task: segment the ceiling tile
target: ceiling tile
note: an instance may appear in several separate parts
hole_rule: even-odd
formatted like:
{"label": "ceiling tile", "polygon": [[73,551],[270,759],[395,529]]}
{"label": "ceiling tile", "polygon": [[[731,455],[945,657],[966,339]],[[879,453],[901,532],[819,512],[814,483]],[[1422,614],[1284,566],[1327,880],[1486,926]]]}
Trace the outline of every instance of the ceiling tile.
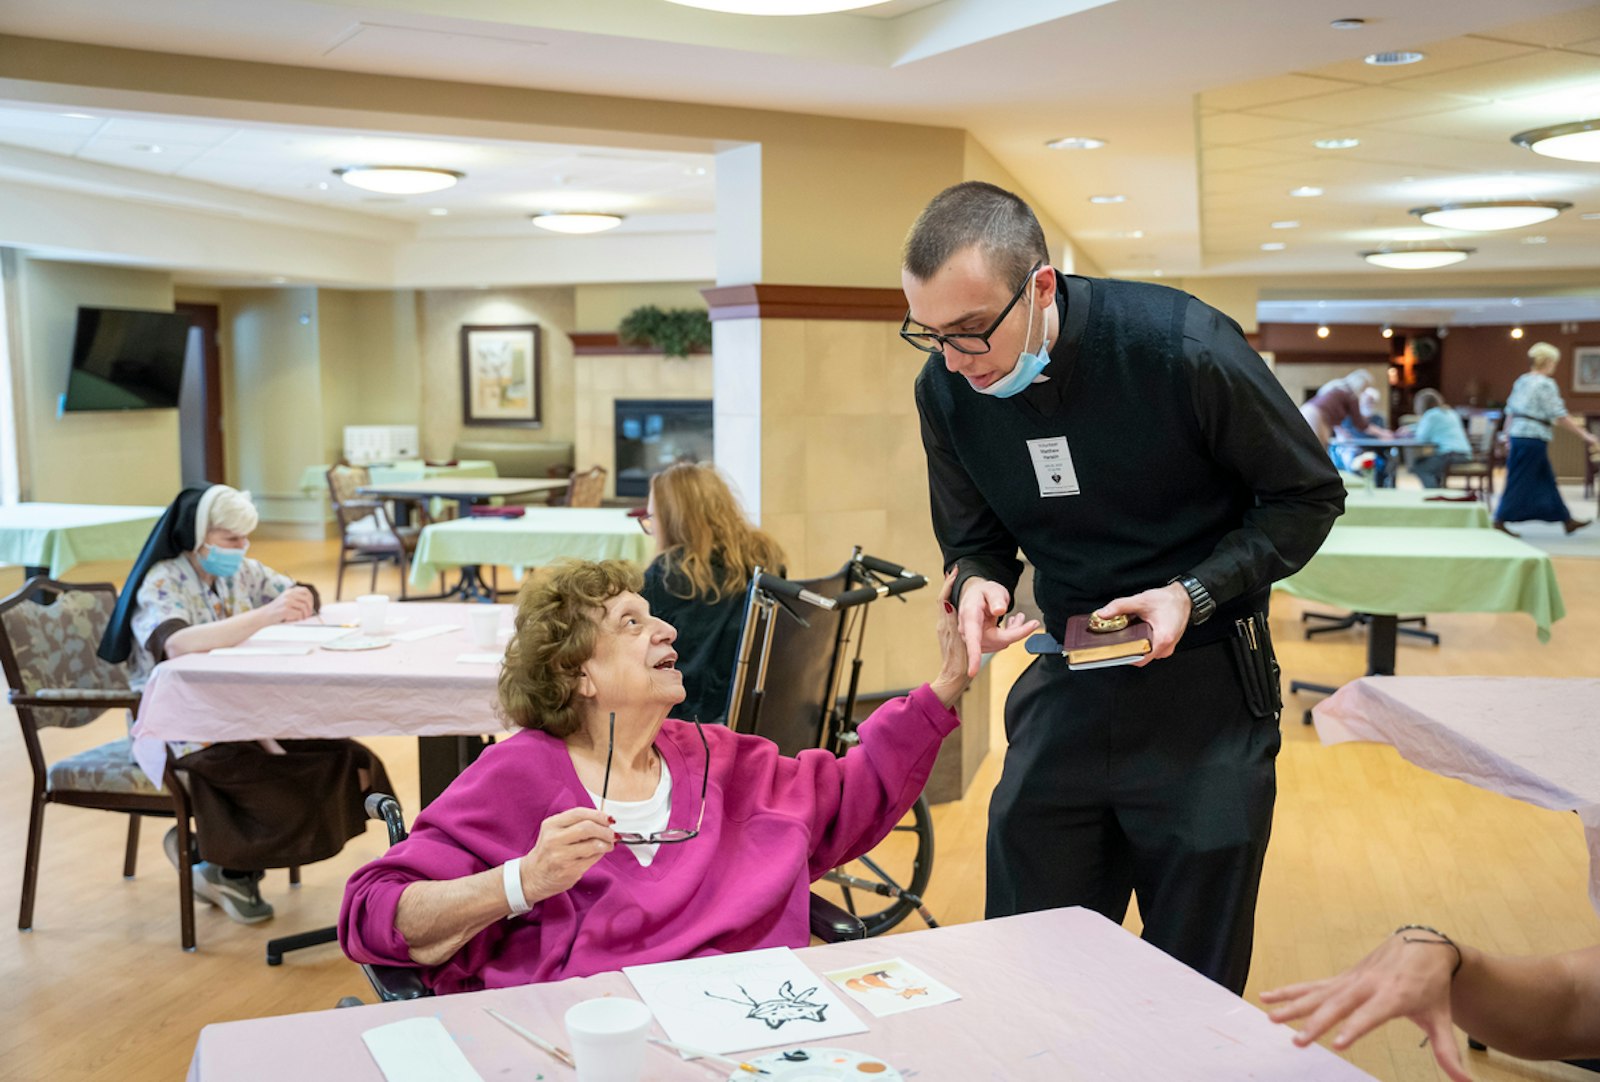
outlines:
{"label": "ceiling tile", "polygon": [[1309,122],[1257,116],[1234,112],[1221,112],[1200,118],[1201,143],[1205,146],[1222,146],[1256,142],[1315,131],[1318,126]]}
{"label": "ceiling tile", "polygon": [[1200,104],[1207,108],[1229,110],[1247,109],[1268,104],[1333,93],[1348,88],[1350,84],[1339,81],[1291,74],[1204,91],[1199,97]]}
{"label": "ceiling tile", "polygon": [[1425,54],[1426,59],[1413,65],[1388,67],[1368,64],[1360,57],[1301,73],[1310,76],[1372,84],[1387,83],[1410,76],[1438,73],[1526,54],[1534,50],[1533,46],[1468,35],[1421,46],[1418,50]]}
{"label": "ceiling tile", "polygon": [[1595,55],[1600,55],[1600,37],[1599,37],[1569,44],[1566,48],[1570,50]]}
{"label": "ceiling tile", "polygon": [[1600,5],[1590,5],[1582,9],[1544,18],[1507,25],[1480,35],[1506,41],[1548,47],[1562,47],[1570,42],[1592,39],[1600,35]]}
{"label": "ceiling tile", "polygon": [[1317,97],[1259,107],[1252,111],[1265,115],[1343,125],[1362,125],[1381,119],[1422,115],[1457,109],[1468,103],[1459,98],[1435,94],[1410,92],[1382,87],[1363,87]]}
{"label": "ceiling tile", "polygon": [[1576,84],[1593,83],[1600,84],[1600,58],[1558,51],[1540,51],[1502,60],[1437,74],[1420,74],[1397,80],[1390,85],[1400,89],[1468,96],[1483,99],[1499,99],[1553,92]]}
{"label": "ceiling tile", "polygon": [[1222,171],[1291,162],[1296,159],[1291,154],[1240,147],[1218,147],[1203,150],[1200,156],[1202,169]]}

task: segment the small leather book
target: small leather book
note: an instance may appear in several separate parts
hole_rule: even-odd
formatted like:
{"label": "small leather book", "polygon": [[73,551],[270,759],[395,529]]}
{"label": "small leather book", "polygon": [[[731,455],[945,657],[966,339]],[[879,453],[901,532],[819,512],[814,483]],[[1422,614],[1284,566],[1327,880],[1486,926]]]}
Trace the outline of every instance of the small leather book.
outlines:
{"label": "small leather book", "polygon": [[1063,649],[1070,668],[1102,667],[1135,662],[1152,650],[1149,625],[1139,618],[1130,616],[1126,627],[1121,630],[1103,632],[1090,630],[1090,613],[1069,618],[1065,631]]}

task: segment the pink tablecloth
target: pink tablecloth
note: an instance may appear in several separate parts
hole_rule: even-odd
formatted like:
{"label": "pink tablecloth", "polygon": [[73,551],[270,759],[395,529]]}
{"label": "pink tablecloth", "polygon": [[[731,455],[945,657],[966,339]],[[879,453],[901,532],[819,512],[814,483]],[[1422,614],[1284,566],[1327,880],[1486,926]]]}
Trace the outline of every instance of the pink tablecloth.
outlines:
{"label": "pink tablecloth", "polygon": [[[453,603],[390,604],[390,634],[438,625],[456,625],[455,630],[370,651],[340,652],[318,649],[296,656],[239,656],[189,655],[158,664],[146,686],[134,732],[136,757],[160,765],[165,741],[224,741],[269,738],[320,738],[383,735],[467,735],[503,732],[504,727],[493,712],[499,665],[457,661],[461,655],[482,651],[471,641],[465,605]],[[357,620],[354,602],[328,604],[323,615],[330,624]],[[506,613],[503,626],[510,627],[509,606],[497,606]]]}
{"label": "pink tablecloth", "polygon": [[[880,1055],[908,1076],[924,1080],[971,1079],[1044,1080],[1085,1079],[1280,1080],[1353,1080],[1371,1077],[1320,1047],[1294,1048],[1289,1028],[1273,1025],[1261,1011],[1089,910],[1065,909],[799,951],[799,958],[816,974],[860,963],[902,957],[962,995],[960,1001],[878,1019],[851,1004],[869,1032],[825,1043]],[[358,1035],[366,1029],[410,1017],[437,1015],[482,1078],[571,1080],[575,1075],[486,1015],[487,1006],[560,1045],[567,1045],[561,1019],[566,1006],[607,993],[636,999],[624,975],[613,973],[551,984],[206,1026],[201,1032],[189,1073],[190,1082],[380,1081],[382,1077]],[[644,1081],[682,1079],[700,1082],[719,1077],[706,1067],[648,1048]]]}
{"label": "pink tablecloth", "polygon": [[1590,899],[1600,911],[1600,727],[1594,723],[1600,700],[1600,680],[1498,677],[1365,677],[1347,685],[1313,709],[1313,718],[1324,744],[1358,740],[1390,743],[1409,761],[1427,770],[1550,809],[1576,811],[1584,824],[1590,859]]}

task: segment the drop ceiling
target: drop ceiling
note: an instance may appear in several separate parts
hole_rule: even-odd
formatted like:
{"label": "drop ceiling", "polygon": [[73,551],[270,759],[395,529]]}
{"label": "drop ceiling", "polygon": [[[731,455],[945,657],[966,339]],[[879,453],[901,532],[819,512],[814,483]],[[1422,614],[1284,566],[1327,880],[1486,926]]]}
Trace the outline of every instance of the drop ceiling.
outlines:
{"label": "drop ceiling", "polygon": [[[1465,269],[1506,270],[1600,267],[1600,223],[1579,216],[1600,209],[1600,169],[1537,157],[1508,143],[1524,127],[1600,115],[1600,5],[1560,0],[1470,0],[1395,0],[1364,13],[1321,0],[1263,6],[1255,0],[942,0],[900,0],[860,13],[795,20],[754,19],[700,12],[655,0],[578,4],[557,0],[371,0],[359,7],[340,2],[188,0],[137,6],[103,0],[9,0],[0,11],[0,33],[307,66],[955,126],[971,131],[1107,273],[1178,276],[1364,273],[1380,285],[1403,276],[1365,266],[1354,253],[1387,243],[1449,239],[1480,249]],[[77,107],[39,110],[0,100],[0,170],[9,144],[45,156],[183,178],[205,185],[432,229],[508,230],[539,203],[607,194],[632,205],[634,228],[707,228],[713,179],[706,155],[488,143],[440,131],[403,137],[401,151],[426,150],[470,179],[444,195],[384,205],[324,180],[362,146],[376,153],[395,133],[230,124],[195,115],[107,115],[81,105],[94,92],[73,87]],[[1489,195],[1563,199],[1577,205],[1552,223],[1502,234],[1449,235],[1406,216],[1411,206]],[[1379,69],[1360,62],[1367,52],[1418,48],[1428,59],[1410,67]],[[1107,139],[1101,151],[1050,152],[1044,142],[1066,134]],[[1358,137],[1353,150],[1316,151],[1313,139]],[[1367,14],[1365,29],[1334,31],[1330,19]],[[1322,198],[1292,199],[1291,187],[1322,186]],[[97,119],[62,126],[64,111],[89,111]],[[1091,194],[1125,194],[1118,205],[1089,204]],[[162,145],[158,163],[136,145]]]}

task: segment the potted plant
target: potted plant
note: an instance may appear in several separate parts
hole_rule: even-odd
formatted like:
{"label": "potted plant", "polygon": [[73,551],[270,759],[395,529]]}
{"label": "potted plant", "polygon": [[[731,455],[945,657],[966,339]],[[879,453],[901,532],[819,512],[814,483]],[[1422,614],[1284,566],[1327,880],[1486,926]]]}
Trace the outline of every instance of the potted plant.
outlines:
{"label": "potted plant", "polygon": [[677,309],[665,310],[653,305],[635,308],[621,320],[618,329],[618,337],[624,344],[647,346],[659,349],[665,356],[687,358],[690,352],[708,350],[712,340],[712,331],[708,311],[701,309]]}

